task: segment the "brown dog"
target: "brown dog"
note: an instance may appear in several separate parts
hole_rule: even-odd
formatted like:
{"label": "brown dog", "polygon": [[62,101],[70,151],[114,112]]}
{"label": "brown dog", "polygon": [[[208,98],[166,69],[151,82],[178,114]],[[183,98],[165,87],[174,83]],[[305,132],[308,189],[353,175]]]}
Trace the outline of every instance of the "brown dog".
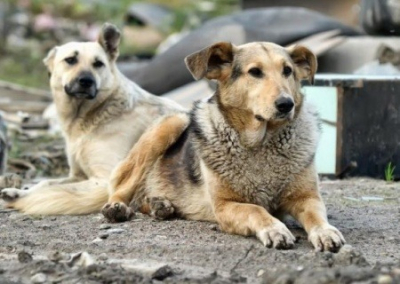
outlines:
{"label": "brown dog", "polygon": [[218,80],[218,90],[209,100],[196,102],[190,117],[170,116],[145,133],[131,151],[127,158],[117,167],[112,176],[112,185],[115,192],[103,209],[103,214],[114,222],[126,217],[129,210],[126,205],[133,200],[139,210],[161,219],[175,215],[186,219],[216,221],[225,232],[243,235],[255,235],[266,246],[278,248],[291,248],[294,244],[295,238],[283,223],[273,216],[289,214],[299,221],[308,233],[309,239],[317,250],[337,251],[345,242],[341,233],[328,223],[324,204],[318,191],[318,179],[314,164],[314,158],[320,133],[318,117],[312,107],[303,102],[303,96],[300,92],[300,81],[305,78],[312,82],[317,66],[316,57],[306,48],[299,46],[286,49],[275,44],[262,42],[236,46],[222,41],[186,57],[186,64],[196,79],[206,78]]}

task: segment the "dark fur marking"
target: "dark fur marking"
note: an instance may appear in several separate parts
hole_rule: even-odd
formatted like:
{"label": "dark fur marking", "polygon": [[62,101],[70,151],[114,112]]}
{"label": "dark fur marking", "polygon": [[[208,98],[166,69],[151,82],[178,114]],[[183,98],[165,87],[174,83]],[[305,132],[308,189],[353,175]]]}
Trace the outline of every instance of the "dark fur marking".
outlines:
{"label": "dark fur marking", "polygon": [[190,130],[186,129],[182,134],[178,140],[166,151],[163,158],[164,164],[170,166],[166,169],[166,176],[171,183],[177,185],[183,182],[181,180],[185,178],[181,176],[181,173],[186,173],[187,178],[194,184],[198,184],[202,181],[199,168],[199,162],[196,156],[194,147],[190,139]]}
{"label": "dark fur marking", "polygon": [[243,74],[242,71],[240,64],[236,63],[235,63],[232,69],[231,78],[234,82],[236,80]]}
{"label": "dark fur marking", "polygon": [[190,113],[190,123],[189,128],[194,135],[200,140],[205,141],[207,141],[207,139],[200,126],[197,121],[196,115],[196,111],[199,109],[200,101],[196,101],[194,104],[192,109]]}

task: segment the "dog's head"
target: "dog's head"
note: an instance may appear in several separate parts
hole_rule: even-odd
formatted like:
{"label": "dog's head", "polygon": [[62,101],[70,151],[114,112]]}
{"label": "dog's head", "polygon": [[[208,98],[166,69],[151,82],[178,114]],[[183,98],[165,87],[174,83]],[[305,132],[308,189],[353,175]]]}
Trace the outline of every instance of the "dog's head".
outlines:
{"label": "dog's head", "polygon": [[102,91],[109,91],[114,84],[115,62],[118,55],[118,48],[120,40],[120,33],[116,27],[110,24],[104,24],[100,35],[97,42],[71,42],[60,46],[54,47],[43,61],[47,67],[50,75],[50,85],[52,89],[58,91],[62,90],[64,92],[53,92],[53,95],[67,95],[74,98],[92,100]]}
{"label": "dog's head", "polygon": [[272,43],[262,42],[252,43],[236,46],[228,42],[220,42],[190,55],[185,60],[188,68],[196,80],[203,78],[218,80],[218,99],[220,104],[231,123],[235,124],[241,130],[253,129],[254,135],[263,136],[259,132],[268,128],[274,128],[292,119],[300,108],[302,103],[302,96],[300,92],[300,81],[306,79],[313,83],[313,79],[317,66],[317,61],[315,55],[305,47],[297,46],[286,48]]}

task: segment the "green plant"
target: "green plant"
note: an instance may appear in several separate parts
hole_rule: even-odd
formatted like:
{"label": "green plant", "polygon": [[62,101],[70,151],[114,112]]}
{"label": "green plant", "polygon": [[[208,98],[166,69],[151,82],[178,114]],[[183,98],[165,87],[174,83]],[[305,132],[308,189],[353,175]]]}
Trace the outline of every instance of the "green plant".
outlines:
{"label": "green plant", "polygon": [[386,167],[385,170],[385,180],[388,182],[392,182],[394,180],[394,176],[393,174],[396,167],[394,166],[393,166],[392,162],[389,162]]}

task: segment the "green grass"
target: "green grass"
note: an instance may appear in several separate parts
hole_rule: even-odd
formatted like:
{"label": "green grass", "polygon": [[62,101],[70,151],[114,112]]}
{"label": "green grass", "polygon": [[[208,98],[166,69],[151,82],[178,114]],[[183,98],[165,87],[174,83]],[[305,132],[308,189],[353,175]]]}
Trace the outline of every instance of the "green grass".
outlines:
{"label": "green grass", "polygon": [[32,54],[32,52],[28,50],[16,50],[12,51],[8,51],[7,54],[0,57],[0,80],[8,81],[26,86],[39,88],[46,89],[48,88],[48,78],[47,71],[42,61],[44,55],[40,54]]}
{"label": "green grass", "polygon": [[384,175],[385,173],[385,180],[388,182],[393,182],[394,180],[394,171],[396,167],[392,165],[392,162],[389,162],[386,167],[385,170]]}

